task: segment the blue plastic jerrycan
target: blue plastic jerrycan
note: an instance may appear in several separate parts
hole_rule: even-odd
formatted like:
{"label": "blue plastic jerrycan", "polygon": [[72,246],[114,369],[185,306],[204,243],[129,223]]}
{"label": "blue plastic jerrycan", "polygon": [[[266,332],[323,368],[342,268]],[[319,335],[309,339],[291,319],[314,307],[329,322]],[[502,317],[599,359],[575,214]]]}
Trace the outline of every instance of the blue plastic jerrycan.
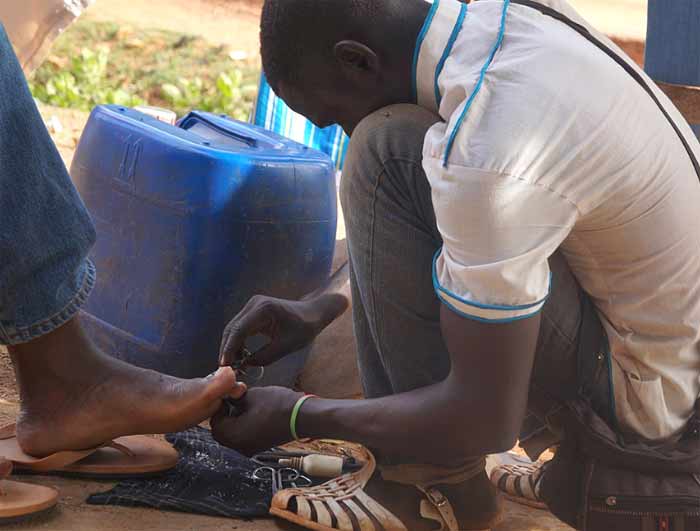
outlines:
{"label": "blue plastic jerrycan", "polygon": [[335,169],[328,156],[249,124],[202,112],[192,112],[174,126],[132,109],[115,106],[99,106],[92,113],[79,143],[70,172],[95,222],[99,240],[90,255],[98,270],[97,284],[83,311],[83,321],[91,338],[104,352],[134,364],[181,377],[203,376],[216,369],[223,328],[253,295],[265,294],[283,298],[298,298],[320,287],[329,276],[334,251],[337,216]]}

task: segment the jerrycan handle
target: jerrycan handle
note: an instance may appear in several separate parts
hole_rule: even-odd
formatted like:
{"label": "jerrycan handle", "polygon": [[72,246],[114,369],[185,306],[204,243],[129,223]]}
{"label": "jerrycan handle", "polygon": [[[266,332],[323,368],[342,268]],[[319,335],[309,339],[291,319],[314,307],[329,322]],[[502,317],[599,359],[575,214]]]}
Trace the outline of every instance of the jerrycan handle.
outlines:
{"label": "jerrycan handle", "polygon": [[177,124],[179,128],[186,130],[201,137],[205,140],[216,140],[216,136],[219,135],[243,144],[250,148],[277,149],[284,147],[282,143],[255,129],[250,125],[230,119],[224,115],[220,116],[193,111],[183,118]]}

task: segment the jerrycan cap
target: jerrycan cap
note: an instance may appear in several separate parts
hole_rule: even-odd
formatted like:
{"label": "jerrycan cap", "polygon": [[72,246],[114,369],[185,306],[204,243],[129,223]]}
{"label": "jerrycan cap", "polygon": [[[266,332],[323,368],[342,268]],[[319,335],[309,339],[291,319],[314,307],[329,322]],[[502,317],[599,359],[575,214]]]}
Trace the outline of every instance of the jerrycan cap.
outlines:
{"label": "jerrycan cap", "polygon": [[136,106],[134,110],[150,116],[160,121],[168,124],[174,126],[177,120],[177,116],[175,112],[168,109],[163,108],[154,106]]}

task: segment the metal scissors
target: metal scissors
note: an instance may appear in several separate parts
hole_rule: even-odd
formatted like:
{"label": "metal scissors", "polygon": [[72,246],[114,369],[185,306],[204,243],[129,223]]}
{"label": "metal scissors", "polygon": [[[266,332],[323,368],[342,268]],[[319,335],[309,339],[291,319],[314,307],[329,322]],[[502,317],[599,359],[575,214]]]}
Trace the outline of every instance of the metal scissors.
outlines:
{"label": "metal scissors", "polygon": [[234,361],[231,366],[237,373],[245,379],[246,383],[253,384],[257,383],[263,378],[265,371],[264,367],[260,366],[248,366],[249,362],[254,358],[255,354],[243,346],[242,351],[242,356]]}
{"label": "metal scissors", "polygon": [[[242,350],[242,356],[233,362],[231,366],[238,376],[242,376],[246,384],[254,384],[260,381],[264,375],[264,367],[248,366],[248,364],[255,354],[244,347]],[[226,414],[230,417],[238,417],[242,415],[244,411],[243,406],[236,400],[226,396],[223,400],[226,410]]]}
{"label": "metal scissors", "polygon": [[298,470],[291,468],[286,468],[276,469],[272,467],[259,467],[253,471],[252,478],[257,481],[271,482],[271,490],[273,498],[279,491],[290,487],[294,488],[303,487],[307,487],[313,484],[311,479],[301,474]]}

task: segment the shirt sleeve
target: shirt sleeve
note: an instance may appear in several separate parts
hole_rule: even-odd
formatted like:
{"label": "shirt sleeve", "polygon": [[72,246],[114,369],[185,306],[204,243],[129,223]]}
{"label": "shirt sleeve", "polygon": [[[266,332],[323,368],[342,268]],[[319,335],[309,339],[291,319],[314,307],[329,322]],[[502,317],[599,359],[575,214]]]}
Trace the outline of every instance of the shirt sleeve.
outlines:
{"label": "shirt sleeve", "polygon": [[443,238],[443,247],[435,256],[433,267],[434,288],[441,301],[451,309],[464,317],[487,322],[502,323],[531,317],[541,310],[550,292],[552,280],[548,260],[569,234],[578,216],[578,209],[570,201],[545,187],[512,176],[450,164],[445,168],[439,159],[424,159],[424,165],[430,182],[438,228]]}

